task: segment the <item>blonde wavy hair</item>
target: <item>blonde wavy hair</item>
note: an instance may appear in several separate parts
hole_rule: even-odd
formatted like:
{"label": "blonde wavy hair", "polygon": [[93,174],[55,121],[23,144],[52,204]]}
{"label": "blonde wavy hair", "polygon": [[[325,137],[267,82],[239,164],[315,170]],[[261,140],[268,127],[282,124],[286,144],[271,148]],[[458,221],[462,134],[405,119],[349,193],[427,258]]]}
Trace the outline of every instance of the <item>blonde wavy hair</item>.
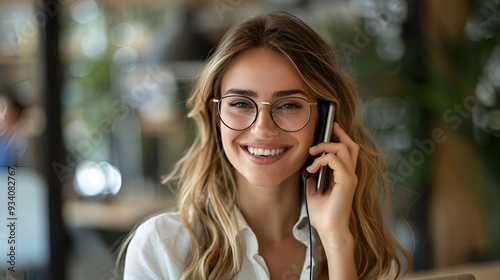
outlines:
{"label": "blonde wavy hair", "polygon": [[[389,188],[381,160],[383,156],[378,150],[373,140],[368,136],[357,118],[357,101],[355,85],[337,63],[331,46],[319,35],[299,19],[287,13],[280,12],[255,17],[236,25],[227,32],[204,67],[188,101],[190,112],[188,116],[195,121],[198,131],[195,141],[165,181],[174,181],[179,184],[178,205],[181,218],[184,225],[188,230],[193,240],[191,263],[181,279],[231,279],[237,275],[242,266],[242,241],[239,236],[234,210],[238,205],[238,196],[233,168],[226,157],[221,145],[217,113],[212,98],[219,98],[222,78],[232,61],[246,51],[255,48],[264,48],[275,51],[287,58],[297,71],[307,89],[319,99],[331,101],[337,104],[336,120],[347,133],[360,147],[357,169],[358,184],[353,202],[350,220],[350,228],[355,240],[355,258],[357,274],[361,277],[379,278],[390,270],[393,260],[397,265],[399,276],[402,270],[402,264],[397,255],[398,250],[410,262],[405,249],[400,245],[386,226],[380,202],[381,194],[388,210],[389,204]],[[327,271],[321,271],[322,278],[327,278]],[[320,259],[325,263],[321,266],[326,268],[326,257]]]}

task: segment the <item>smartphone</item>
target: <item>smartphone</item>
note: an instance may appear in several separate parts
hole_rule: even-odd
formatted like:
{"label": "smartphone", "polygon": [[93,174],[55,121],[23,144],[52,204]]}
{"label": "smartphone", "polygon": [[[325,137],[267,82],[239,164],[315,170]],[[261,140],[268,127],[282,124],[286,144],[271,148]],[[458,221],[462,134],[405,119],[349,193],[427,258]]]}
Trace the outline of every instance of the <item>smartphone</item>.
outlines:
{"label": "smartphone", "polygon": [[[319,118],[318,123],[316,128],[316,132],[315,136],[314,145],[324,142],[330,142],[334,124],[335,118],[335,103],[323,100],[318,101]],[[316,190],[318,193],[322,193],[326,190],[328,178],[327,176],[328,172],[328,166],[322,166],[316,174]],[[311,156],[308,160],[306,165],[311,165],[315,158],[325,155],[327,153],[322,153],[316,156]]]}

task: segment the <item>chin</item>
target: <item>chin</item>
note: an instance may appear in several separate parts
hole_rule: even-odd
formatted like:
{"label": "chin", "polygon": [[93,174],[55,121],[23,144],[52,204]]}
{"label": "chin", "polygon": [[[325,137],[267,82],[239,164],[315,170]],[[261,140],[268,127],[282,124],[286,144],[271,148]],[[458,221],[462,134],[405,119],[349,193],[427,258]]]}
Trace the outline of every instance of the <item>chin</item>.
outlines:
{"label": "chin", "polygon": [[281,184],[292,177],[293,177],[294,174],[290,174],[287,176],[278,176],[279,172],[273,172],[269,171],[271,172],[261,172],[250,174],[244,174],[246,173],[241,174],[250,184],[261,187],[271,187],[276,186]]}
{"label": "chin", "polygon": [[269,180],[262,180],[262,178],[260,178],[253,180],[249,180],[249,182],[253,185],[260,187],[272,187],[278,185],[282,182]]}

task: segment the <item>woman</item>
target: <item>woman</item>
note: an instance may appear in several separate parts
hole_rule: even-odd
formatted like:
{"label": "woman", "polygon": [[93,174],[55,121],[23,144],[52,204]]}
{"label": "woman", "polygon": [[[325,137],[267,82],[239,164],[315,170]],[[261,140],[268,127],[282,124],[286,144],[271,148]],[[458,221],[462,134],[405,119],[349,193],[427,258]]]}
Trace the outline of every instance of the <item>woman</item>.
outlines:
{"label": "woman", "polygon": [[[353,83],[340,69],[328,44],[320,36],[298,19],[286,13],[275,13],[249,19],[228,31],[204,68],[188,103],[191,109],[189,116],[195,120],[199,130],[196,140],[167,180],[178,180],[180,187],[178,202],[179,212],[157,215],[141,225],[131,240],[125,258],[125,279],[294,279],[309,279],[311,268],[315,279],[393,278],[401,273],[401,265],[395,251],[406,253],[384,226],[384,220],[379,203],[380,193],[389,194],[386,177],[378,163],[380,155],[356,118],[356,97]],[[320,99],[336,103],[336,123],[331,137],[334,141],[313,146]],[[313,178],[307,181],[307,209],[304,194],[304,166],[309,156],[327,153],[313,161],[306,169],[315,174],[321,166],[329,166],[329,185],[323,194],[316,193]],[[314,229],[310,238],[307,225],[307,210]],[[312,246],[313,258],[308,257]]]}

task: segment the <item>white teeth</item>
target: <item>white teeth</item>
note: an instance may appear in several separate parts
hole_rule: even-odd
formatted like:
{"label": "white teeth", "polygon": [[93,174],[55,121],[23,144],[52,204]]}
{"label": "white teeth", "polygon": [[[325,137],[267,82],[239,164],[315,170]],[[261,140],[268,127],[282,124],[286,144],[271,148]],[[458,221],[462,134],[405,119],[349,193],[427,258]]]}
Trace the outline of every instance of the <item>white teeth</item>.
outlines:
{"label": "white teeth", "polygon": [[275,149],[269,149],[255,148],[247,146],[247,149],[250,154],[260,156],[272,156],[280,154],[284,152],[285,150],[285,148]]}

